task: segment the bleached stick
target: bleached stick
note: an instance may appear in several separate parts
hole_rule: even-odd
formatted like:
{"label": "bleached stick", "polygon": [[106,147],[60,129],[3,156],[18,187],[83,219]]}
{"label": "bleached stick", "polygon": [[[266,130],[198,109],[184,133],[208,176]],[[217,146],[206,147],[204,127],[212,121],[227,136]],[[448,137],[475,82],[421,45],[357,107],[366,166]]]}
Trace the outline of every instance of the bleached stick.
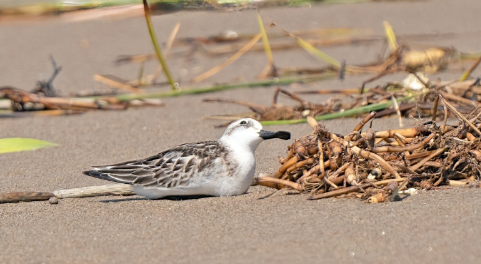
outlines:
{"label": "bleached stick", "polygon": [[134,195],[134,193],[131,185],[125,184],[110,184],[112,185],[92,186],[79,188],[60,190],[54,191],[53,194],[58,198],[76,198],[89,197],[111,195]]}

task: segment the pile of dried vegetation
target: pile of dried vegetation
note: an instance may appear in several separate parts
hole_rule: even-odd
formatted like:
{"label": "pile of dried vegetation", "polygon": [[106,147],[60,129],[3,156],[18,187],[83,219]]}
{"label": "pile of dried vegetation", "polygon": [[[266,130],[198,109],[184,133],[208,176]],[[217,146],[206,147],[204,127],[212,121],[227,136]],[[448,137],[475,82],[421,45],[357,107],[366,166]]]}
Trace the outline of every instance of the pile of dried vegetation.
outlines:
{"label": "pile of dried vegetation", "polygon": [[382,131],[373,131],[370,127],[363,133],[362,128],[376,116],[375,111],[368,115],[347,135],[340,135],[329,132],[311,117],[306,118],[314,130],[309,135],[299,138],[288,148],[287,157],[280,160],[281,166],[273,175],[257,178],[257,184],[281,189],[289,187],[310,195],[309,199],[317,199],[340,196],[351,196],[360,198],[372,203],[392,201],[398,198],[400,193],[412,194],[418,190],[436,189],[446,185],[479,187],[481,174],[481,146],[480,142],[481,130],[481,109],[477,108],[467,115],[460,114],[442,95],[437,95],[434,105],[443,104],[445,117],[451,112],[459,121],[458,125],[446,125],[446,117],[442,125],[437,125],[433,120],[412,128]]}

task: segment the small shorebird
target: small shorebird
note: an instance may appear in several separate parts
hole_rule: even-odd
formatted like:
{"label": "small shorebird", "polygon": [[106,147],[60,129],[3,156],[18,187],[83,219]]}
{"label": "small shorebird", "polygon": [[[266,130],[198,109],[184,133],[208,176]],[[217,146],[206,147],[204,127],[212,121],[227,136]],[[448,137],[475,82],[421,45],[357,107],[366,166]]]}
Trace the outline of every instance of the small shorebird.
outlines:
{"label": "small shorebird", "polygon": [[104,166],[93,166],[92,170],[82,172],[87,175],[98,178],[121,183],[132,184],[135,193],[150,199],[157,199],[169,196],[229,196],[242,194],[247,191],[253,180],[256,164],[254,153],[257,147],[263,140],[277,138],[286,140],[290,139],[290,133],[285,131],[271,132],[262,130],[262,125],[255,120],[248,118],[235,121],[229,125],[222,136],[218,141],[208,141],[183,144],[150,157],[142,159]]}

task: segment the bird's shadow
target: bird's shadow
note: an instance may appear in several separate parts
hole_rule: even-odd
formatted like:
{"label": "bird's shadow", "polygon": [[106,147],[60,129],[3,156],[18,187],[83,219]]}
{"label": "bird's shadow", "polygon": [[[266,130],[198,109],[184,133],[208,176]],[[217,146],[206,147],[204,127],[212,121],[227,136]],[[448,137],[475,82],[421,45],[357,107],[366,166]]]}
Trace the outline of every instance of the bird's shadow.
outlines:
{"label": "bird's shadow", "polygon": [[403,201],[411,196],[412,195],[403,195],[402,198],[400,194],[396,194],[398,195],[394,196],[390,202],[399,202]]}
{"label": "bird's shadow", "polygon": [[[157,200],[168,200],[172,201],[189,200],[193,200],[212,197],[214,196],[198,195],[196,196],[173,196],[165,197],[158,199],[154,199]],[[149,199],[142,197],[131,197],[133,198],[129,198],[111,199],[102,200],[99,202],[105,203],[109,203],[126,202],[147,200],[155,200],[153,199]]]}
{"label": "bird's shadow", "polygon": [[[274,196],[285,191],[286,190],[281,189],[279,190],[275,190],[268,194],[260,197],[256,199],[259,200],[263,200]],[[284,195],[298,195],[301,193],[294,193],[287,192],[287,193],[282,194]]]}

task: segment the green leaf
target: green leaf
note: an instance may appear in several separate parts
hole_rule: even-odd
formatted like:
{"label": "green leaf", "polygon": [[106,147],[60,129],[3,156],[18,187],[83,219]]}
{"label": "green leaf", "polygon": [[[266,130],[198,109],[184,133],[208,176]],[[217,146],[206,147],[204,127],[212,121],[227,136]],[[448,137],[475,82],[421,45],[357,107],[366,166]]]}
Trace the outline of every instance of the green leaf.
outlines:
{"label": "green leaf", "polygon": [[27,138],[2,138],[4,139],[0,139],[0,154],[2,153],[17,152],[22,151],[33,150],[41,148],[54,146],[58,146],[58,144],[40,140]]}

